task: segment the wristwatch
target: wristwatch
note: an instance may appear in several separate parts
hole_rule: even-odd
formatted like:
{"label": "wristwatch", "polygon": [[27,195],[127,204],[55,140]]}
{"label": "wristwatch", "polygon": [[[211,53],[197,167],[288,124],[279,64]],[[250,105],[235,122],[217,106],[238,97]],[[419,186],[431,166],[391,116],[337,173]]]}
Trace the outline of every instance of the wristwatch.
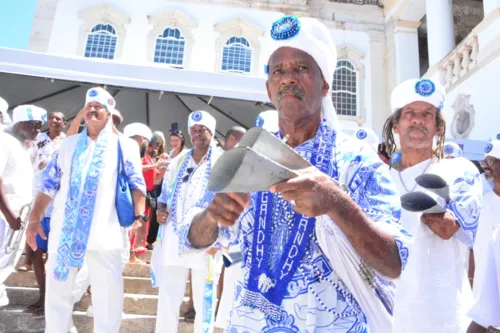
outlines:
{"label": "wristwatch", "polygon": [[144,221],[145,222],[147,222],[149,219],[147,215],[143,214],[144,215],[140,215],[133,217],[136,219],[134,220],[140,219]]}

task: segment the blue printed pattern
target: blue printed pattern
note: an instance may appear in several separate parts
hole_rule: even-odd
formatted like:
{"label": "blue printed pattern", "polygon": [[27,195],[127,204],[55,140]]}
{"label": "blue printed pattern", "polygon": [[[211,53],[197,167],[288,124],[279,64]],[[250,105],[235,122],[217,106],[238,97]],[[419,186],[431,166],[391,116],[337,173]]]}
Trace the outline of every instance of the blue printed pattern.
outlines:
{"label": "blue printed pattern", "polygon": [[[110,130],[107,128],[102,131],[97,139],[96,145],[88,171],[84,180],[82,178],[82,171],[85,167],[85,152],[87,148],[87,128],[80,134],[72,160],[71,164],[70,183],[68,194],[66,201],[65,213],[62,231],[57,252],[57,263],[54,273],[54,279],[62,281],[67,280],[70,267],[82,267],[86,251],[94,209],[99,181],[100,171],[103,165],[104,154],[107,147]],[[82,181],[84,181],[83,192],[81,190]]]}
{"label": "blue printed pattern", "polygon": [[477,170],[472,169],[465,171],[463,176],[456,179],[450,187],[451,198],[452,200],[447,207],[447,209],[452,211],[457,219],[457,221],[460,225],[460,228],[454,236],[469,248],[473,247],[477,229],[481,207],[482,187],[480,176]]}
{"label": "blue printed pattern", "polygon": [[[368,326],[365,315],[356,300],[333,269],[329,261],[316,241],[316,233],[311,233],[308,245],[308,249],[292,279],[288,284],[281,307],[282,312],[280,319],[275,320],[263,314],[258,307],[244,306],[244,296],[247,290],[250,268],[252,263],[251,250],[254,239],[254,219],[258,193],[253,193],[249,209],[243,213],[236,225],[230,228],[220,228],[219,241],[233,242],[237,239],[241,239],[241,243],[245,274],[245,281],[239,281],[235,287],[234,306],[227,332],[309,332],[330,331],[340,333],[368,332]],[[338,174],[338,179],[349,187],[352,198],[375,223],[385,223],[394,236],[404,268],[410,255],[409,244],[411,237],[403,228],[399,222],[401,215],[400,200],[387,169],[380,161],[369,147],[363,147],[360,142],[343,134],[337,134],[333,139],[334,154],[327,168],[327,174],[331,176]],[[286,221],[274,218],[271,222],[271,241],[268,256],[268,262],[272,270],[278,264],[290,234]],[[388,313],[392,314],[395,285],[369,268],[374,277],[374,286],[377,296],[387,309]],[[313,138],[295,149],[305,159],[310,160],[313,154]],[[208,193],[197,205],[198,209],[206,207],[213,198],[213,193]]]}
{"label": "blue printed pattern", "polygon": [[41,173],[41,177],[39,192],[43,193],[52,198],[54,198],[60,187],[61,180],[62,174],[61,169],[59,163],[59,154],[57,151],[52,157],[45,168]]}

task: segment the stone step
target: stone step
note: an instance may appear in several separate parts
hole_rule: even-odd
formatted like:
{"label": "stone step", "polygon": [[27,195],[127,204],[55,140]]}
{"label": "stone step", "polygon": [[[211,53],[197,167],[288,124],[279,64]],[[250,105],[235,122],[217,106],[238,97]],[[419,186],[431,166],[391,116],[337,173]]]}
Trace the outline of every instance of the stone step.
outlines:
{"label": "stone step", "polygon": [[[124,294],[124,312],[128,314],[133,314],[156,315],[158,301],[158,297],[154,295],[128,294]],[[11,305],[16,306],[24,306],[35,303],[39,297],[39,293],[37,288],[6,287],[6,288],[9,299]],[[91,294],[85,293],[80,302],[76,303],[74,309],[76,311],[86,311],[91,302]],[[180,311],[180,315],[183,316],[188,306],[189,297],[184,297],[184,301],[181,306]]]}
{"label": "stone step", "polygon": [[152,250],[148,250],[141,254],[138,254],[136,255],[139,259],[148,263],[150,263],[151,262]]}
{"label": "stone step", "polygon": [[[151,279],[143,277],[130,277],[124,276],[124,287],[125,293],[157,295],[159,289],[151,287]],[[15,272],[11,274],[5,282],[5,285],[11,287],[25,287],[32,288],[37,287],[36,277],[33,271],[28,272]]]}
{"label": "stone step", "polygon": [[[150,276],[150,266],[149,264],[145,265],[139,264],[130,264],[130,263],[125,266],[123,274],[124,276],[149,278]],[[20,259],[18,263],[17,268],[20,264],[24,263],[24,256],[25,258],[24,254]],[[146,257],[149,255],[145,254],[142,256]],[[24,272],[19,272],[22,273],[26,273]]]}
{"label": "stone step", "polygon": [[[0,332],[5,333],[43,333],[45,325],[44,319],[34,319],[31,314],[22,313],[22,308],[10,306],[0,310]],[[122,320],[120,333],[154,333],[156,316],[139,315],[124,315]],[[93,318],[86,316],[84,312],[76,311],[73,314],[74,323],[79,333],[89,333],[93,332]],[[184,333],[193,332],[192,324],[182,322],[179,327],[179,331]]]}

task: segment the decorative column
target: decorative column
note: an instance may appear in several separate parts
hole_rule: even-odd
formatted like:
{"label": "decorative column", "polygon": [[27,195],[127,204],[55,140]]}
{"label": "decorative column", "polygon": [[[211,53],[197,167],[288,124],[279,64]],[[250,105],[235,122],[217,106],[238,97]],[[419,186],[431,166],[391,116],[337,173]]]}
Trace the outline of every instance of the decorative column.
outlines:
{"label": "decorative column", "polygon": [[452,0],[426,0],[426,9],[427,29],[428,39],[429,61],[429,67],[431,67],[439,62],[454,49],[455,45],[454,27],[452,7]]}
{"label": "decorative column", "polygon": [[391,114],[388,96],[389,96],[388,92],[387,83],[388,79],[387,62],[385,34],[383,30],[369,30],[368,33],[370,40],[370,62],[369,67],[371,72],[370,77],[371,94],[369,103],[371,104],[371,110],[372,129],[376,131],[381,131],[386,120]]}
{"label": "decorative column", "polygon": [[484,17],[486,17],[492,12],[497,9],[500,9],[500,0],[483,0],[484,12]]}
{"label": "decorative column", "polygon": [[418,40],[418,35],[417,30],[421,23],[422,22],[397,20],[394,25],[395,26],[394,31],[395,53],[396,61],[396,85],[409,79],[420,77],[420,70]]}

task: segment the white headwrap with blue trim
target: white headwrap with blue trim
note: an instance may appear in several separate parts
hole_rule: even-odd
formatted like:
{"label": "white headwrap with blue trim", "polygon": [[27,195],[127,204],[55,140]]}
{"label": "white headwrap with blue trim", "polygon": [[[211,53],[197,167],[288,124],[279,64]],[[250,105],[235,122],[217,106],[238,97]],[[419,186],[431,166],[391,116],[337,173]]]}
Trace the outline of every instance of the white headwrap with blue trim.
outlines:
{"label": "white headwrap with blue trim", "polygon": [[261,127],[268,131],[272,133],[275,133],[279,131],[279,118],[278,111],[274,110],[269,110],[267,111],[261,112],[256,118],[254,124],[257,127]]}
{"label": "white headwrap with blue trim", "polygon": [[447,142],[444,147],[444,157],[446,158],[450,157],[457,158],[463,157],[463,151],[457,143],[453,142]]}
{"label": "white headwrap with blue trim", "polygon": [[318,65],[326,82],[329,84],[330,88],[327,94],[322,101],[322,106],[323,116],[331,127],[338,130],[340,127],[331,96],[331,85],[333,81],[337,59],[336,46],[327,27],[316,19],[310,18],[298,18],[294,16],[285,16],[273,23],[270,34],[270,51],[268,56],[266,66],[274,52],[282,47],[289,47],[301,50],[312,56]]}
{"label": "white headwrap with blue trim", "polygon": [[47,113],[45,109],[38,107],[34,105],[22,105],[17,107],[13,111],[13,125],[14,125],[20,122],[35,121],[39,121],[43,123],[47,122]]}
{"label": "white headwrap with blue trim", "polygon": [[398,110],[411,103],[419,101],[425,102],[434,106],[439,110],[443,109],[445,100],[446,92],[445,88],[441,84],[430,79],[409,79],[396,87],[391,94],[391,108],[393,112]]}
{"label": "white headwrap with blue trim", "polygon": [[188,120],[188,127],[189,129],[195,125],[202,125],[209,129],[212,135],[215,135],[216,125],[216,119],[209,113],[205,111],[196,111],[192,113],[191,113]]}

